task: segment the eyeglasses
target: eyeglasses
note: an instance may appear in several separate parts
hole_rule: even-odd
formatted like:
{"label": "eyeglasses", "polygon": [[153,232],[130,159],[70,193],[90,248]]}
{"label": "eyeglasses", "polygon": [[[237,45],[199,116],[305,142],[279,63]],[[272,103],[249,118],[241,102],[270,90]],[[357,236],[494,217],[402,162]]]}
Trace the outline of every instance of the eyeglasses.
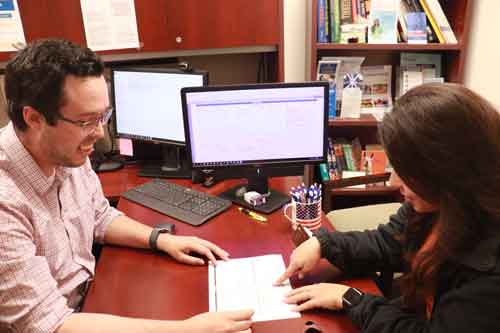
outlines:
{"label": "eyeglasses", "polygon": [[84,131],[88,134],[95,132],[99,124],[100,124],[104,125],[108,123],[114,110],[112,107],[110,107],[96,119],[90,120],[89,121],[75,120],[68,119],[58,114],[57,118],[61,120],[72,124],[78,126]]}

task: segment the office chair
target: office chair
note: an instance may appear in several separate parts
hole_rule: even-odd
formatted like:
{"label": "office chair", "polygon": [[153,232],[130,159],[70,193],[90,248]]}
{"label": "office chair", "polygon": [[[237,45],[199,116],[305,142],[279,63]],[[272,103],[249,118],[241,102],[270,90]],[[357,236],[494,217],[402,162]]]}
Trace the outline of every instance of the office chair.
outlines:
{"label": "office chair", "polygon": [[[334,210],[328,213],[327,217],[329,221],[336,230],[341,232],[352,231],[360,231],[376,229],[378,225],[388,223],[390,215],[394,214],[402,204],[398,202],[393,203],[389,203],[370,205],[352,208]],[[389,268],[376,274],[375,281],[385,296],[390,298],[393,294],[393,281],[395,274],[400,275]]]}

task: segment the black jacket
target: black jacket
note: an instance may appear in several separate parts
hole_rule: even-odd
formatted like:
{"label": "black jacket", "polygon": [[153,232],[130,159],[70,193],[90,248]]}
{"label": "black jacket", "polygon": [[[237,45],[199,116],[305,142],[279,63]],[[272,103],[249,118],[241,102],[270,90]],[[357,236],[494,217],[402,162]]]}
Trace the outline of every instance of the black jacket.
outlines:
{"label": "black jacket", "polygon": [[[430,320],[402,308],[400,299],[390,300],[383,297],[366,294],[360,304],[348,310],[348,315],[354,323],[360,326],[365,333],[394,333],[398,332],[413,333],[475,333],[500,332],[500,262],[499,258],[500,240],[500,226],[492,226],[490,237],[480,242],[457,263],[447,265],[440,271]],[[404,266],[402,255],[404,250],[399,242],[393,236],[400,233],[405,229],[408,217],[412,212],[410,205],[404,204],[387,224],[379,226],[377,230],[360,232],[328,232],[321,229],[317,235],[321,245],[322,256],[348,274],[355,274],[379,271],[388,265],[396,271],[401,271]]]}

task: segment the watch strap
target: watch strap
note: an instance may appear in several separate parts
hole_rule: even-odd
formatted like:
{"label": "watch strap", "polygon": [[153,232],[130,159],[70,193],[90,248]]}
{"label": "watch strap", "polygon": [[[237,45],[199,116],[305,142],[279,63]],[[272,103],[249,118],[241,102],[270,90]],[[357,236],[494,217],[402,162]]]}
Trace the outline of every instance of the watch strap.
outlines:
{"label": "watch strap", "polygon": [[149,238],[149,246],[152,250],[157,251],[158,251],[157,242],[158,238],[161,233],[167,233],[168,231],[168,229],[162,228],[153,228]]}

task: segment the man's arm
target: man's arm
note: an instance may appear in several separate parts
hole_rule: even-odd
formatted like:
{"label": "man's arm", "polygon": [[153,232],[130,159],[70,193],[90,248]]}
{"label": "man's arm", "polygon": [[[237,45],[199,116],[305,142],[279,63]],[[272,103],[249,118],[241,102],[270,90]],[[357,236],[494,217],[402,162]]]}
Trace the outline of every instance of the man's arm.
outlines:
{"label": "man's arm", "polygon": [[[178,261],[183,263],[195,265],[201,265],[205,264],[204,260],[190,255],[190,253],[195,252],[202,255],[215,264],[217,256],[225,260],[229,259],[229,254],[218,246],[208,241],[196,237],[180,236],[176,236],[164,233],[159,236],[157,242],[158,249],[169,254]],[[115,218],[107,227],[104,236],[104,241],[107,243],[138,248],[149,248],[149,238],[152,231],[152,228],[136,221],[124,215]]]}
{"label": "man's arm", "polygon": [[239,311],[212,313],[206,313],[192,317],[183,321],[167,321],[129,318],[103,314],[83,313],[75,313],[68,317],[61,326],[57,329],[56,333],[112,333],[116,332],[129,333],[167,333],[171,332],[180,333],[195,333],[238,332],[250,328],[251,324],[250,318],[253,314],[253,310],[243,310]]}

